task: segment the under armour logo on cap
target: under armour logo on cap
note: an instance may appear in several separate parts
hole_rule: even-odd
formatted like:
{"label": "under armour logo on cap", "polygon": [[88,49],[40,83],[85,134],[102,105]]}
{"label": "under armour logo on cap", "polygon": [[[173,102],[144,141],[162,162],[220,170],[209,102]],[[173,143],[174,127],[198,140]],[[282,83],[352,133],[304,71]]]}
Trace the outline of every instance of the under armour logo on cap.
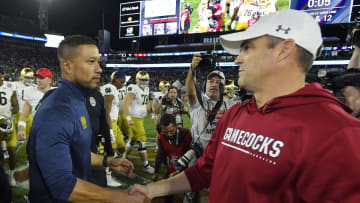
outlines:
{"label": "under armour logo on cap", "polygon": [[277,29],[276,30],[278,33],[280,30],[284,31],[285,34],[288,34],[291,29],[290,27],[286,29],[284,29],[283,30],[282,25],[279,25]]}

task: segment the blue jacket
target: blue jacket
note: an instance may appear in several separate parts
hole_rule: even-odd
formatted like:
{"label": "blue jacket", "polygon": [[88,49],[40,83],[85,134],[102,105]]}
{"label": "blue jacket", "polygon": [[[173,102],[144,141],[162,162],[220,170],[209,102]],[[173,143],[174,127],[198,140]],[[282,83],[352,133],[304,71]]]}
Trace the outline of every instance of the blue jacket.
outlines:
{"label": "blue jacket", "polygon": [[75,186],[77,178],[88,180],[90,176],[91,158],[91,126],[86,106],[85,94],[86,90],[75,84],[64,79],[59,79],[59,87],[41,103],[37,112],[34,118],[27,148],[30,167],[30,185],[29,198],[31,202],[66,202],[73,190]]}

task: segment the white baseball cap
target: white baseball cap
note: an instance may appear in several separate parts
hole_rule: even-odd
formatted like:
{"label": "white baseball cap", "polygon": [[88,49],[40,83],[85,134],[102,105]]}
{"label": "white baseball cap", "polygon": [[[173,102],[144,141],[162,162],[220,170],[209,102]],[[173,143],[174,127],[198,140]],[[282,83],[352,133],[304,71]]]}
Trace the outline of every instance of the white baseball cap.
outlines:
{"label": "white baseball cap", "polygon": [[220,71],[215,70],[211,72],[207,75],[207,78],[208,80],[211,75],[216,75],[220,77],[222,81],[223,79],[225,82],[225,77],[224,73]]}
{"label": "white baseball cap", "polygon": [[220,41],[224,49],[228,52],[233,55],[240,55],[240,46],[242,43],[242,41],[259,37],[266,35],[270,35],[284,39],[293,39],[297,45],[303,48],[308,51],[316,58],[318,48],[322,45],[322,40],[320,27],[313,17],[306,12],[289,9],[285,9],[268,15],[260,18],[258,22],[257,22],[251,26],[245,31],[222,35],[220,37]]}

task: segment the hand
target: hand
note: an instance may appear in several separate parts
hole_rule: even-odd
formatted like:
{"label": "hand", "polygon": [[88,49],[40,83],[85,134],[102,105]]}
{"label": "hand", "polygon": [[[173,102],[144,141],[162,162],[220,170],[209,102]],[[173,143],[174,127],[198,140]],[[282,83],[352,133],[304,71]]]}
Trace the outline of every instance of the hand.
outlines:
{"label": "hand", "polygon": [[140,193],[135,193],[131,195],[126,191],[120,190],[114,190],[112,198],[114,200],[111,202],[116,203],[123,203],[127,202],[136,203],[141,203],[145,202],[146,198],[145,196]]}
{"label": "hand", "polygon": [[25,132],[24,130],[19,130],[17,134],[17,140],[20,141],[25,141],[26,137]]}
{"label": "hand", "polygon": [[133,120],[128,120],[128,125],[134,125],[135,124]]}
{"label": "hand", "polygon": [[153,113],[151,120],[152,118],[152,122],[155,123],[156,121],[156,117]]}
{"label": "hand", "polygon": [[112,158],[108,164],[108,166],[113,170],[123,172],[129,175],[131,174],[134,168],[134,166],[131,161],[128,160],[123,158]]}
{"label": "hand", "polygon": [[115,138],[114,134],[113,129],[110,129],[110,136],[111,144],[113,145],[115,142]]}
{"label": "hand", "polygon": [[142,185],[136,184],[131,187],[130,188],[128,192],[129,192],[129,195],[133,195],[140,194],[144,195],[147,199],[151,200],[153,197],[151,196],[149,191],[147,187]]}
{"label": "hand", "polygon": [[196,53],[196,55],[195,53],[192,59],[192,64],[191,68],[194,72],[195,71],[199,64],[202,59],[200,53]]}
{"label": "hand", "polygon": [[159,175],[156,173],[155,173],[152,178],[152,181],[156,182],[157,180],[158,182]]}

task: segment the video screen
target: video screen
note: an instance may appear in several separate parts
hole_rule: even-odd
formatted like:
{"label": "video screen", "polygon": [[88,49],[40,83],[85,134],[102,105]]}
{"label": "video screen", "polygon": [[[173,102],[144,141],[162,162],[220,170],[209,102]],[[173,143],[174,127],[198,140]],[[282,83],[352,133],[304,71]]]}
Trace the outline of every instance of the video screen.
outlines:
{"label": "video screen", "polygon": [[254,23],[261,17],[280,10],[289,8],[289,0],[184,0],[181,6],[182,9],[180,15],[180,26],[179,33],[182,34],[194,33],[215,32],[239,30],[243,30],[250,26]]}
{"label": "video screen", "polygon": [[[289,0],[148,0],[144,1],[136,1],[129,3],[124,3],[120,4],[120,37],[151,36],[174,34],[185,34],[228,31],[237,30],[243,30],[257,21],[259,17],[264,16],[276,11],[289,8]],[[134,28],[126,29],[131,26],[137,26],[138,28]],[[128,33],[128,30],[133,31]]]}
{"label": "video screen", "polygon": [[360,22],[360,0],[260,0],[144,0],[120,4],[120,38],[125,37],[160,36],[161,35],[201,33],[235,31],[245,30],[263,16],[265,16],[277,11],[290,8],[307,12],[311,15],[321,24]]}
{"label": "video screen", "polygon": [[290,5],[290,9],[303,10],[313,16],[317,20],[319,24],[323,24],[346,23],[350,23],[352,0],[291,0]]}

